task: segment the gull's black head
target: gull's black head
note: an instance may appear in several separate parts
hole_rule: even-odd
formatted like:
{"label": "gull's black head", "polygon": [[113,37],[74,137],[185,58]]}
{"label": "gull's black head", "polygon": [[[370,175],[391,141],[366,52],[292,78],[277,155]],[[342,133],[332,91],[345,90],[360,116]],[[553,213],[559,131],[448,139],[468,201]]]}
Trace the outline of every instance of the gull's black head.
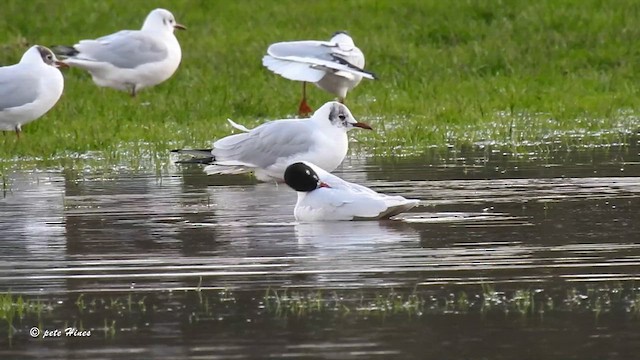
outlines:
{"label": "gull's black head", "polygon": [[309,192],[314,190],[323,186],[323,184],[319,178],[318,174],[309,166],[301,161],[290,165],[285,169],[284,178],[285,183],[293,189],[299,192]]}
{"label": "gull's black head", "polygon": [[333,37],[337,36],[335,35],[344,34],[350,36],[348,32],[345,30],[338,30],[340,31],[336,31],[332,36]]}

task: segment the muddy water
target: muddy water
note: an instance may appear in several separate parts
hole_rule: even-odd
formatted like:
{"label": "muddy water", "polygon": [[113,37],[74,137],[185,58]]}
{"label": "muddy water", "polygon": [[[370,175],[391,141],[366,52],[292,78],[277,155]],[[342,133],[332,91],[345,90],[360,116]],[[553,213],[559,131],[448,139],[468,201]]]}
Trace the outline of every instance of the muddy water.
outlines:
{"label": "muddy water", "polygon": [[[197,168],[173,168],[163,175],[123,171],[108,174],[73,170],[11,173],[0,207],[0,289],[47,305],[41,314],[13,321],[10,338],[6,321],[0,320],[0,357],[5,358],[280,358],[457,358],[476,359],[527,358],[626,359],[638,355],[640,348],[640,281],[640,150],[635,139],[625,146],[539,153],[534,150],[517,156],[488,148],[396,159],[350,158],[336,174],[379,191],[422,200],[421,206],[391,221],[299,224],[292,217],[295,194],[284,185],[258,184],[245,177],[207,177]],[[42,329],[88,328],[93,334],[86,338],[28,336],[32,326]],[[530,293],[533,305],[517,316],[517,293]],[[401,299],[403,304],[382,310],[380,299]],[[302,311],[283,305],[289,298],[307,305]],[[423,305],[414,312],[408,299],[417,295]]]}

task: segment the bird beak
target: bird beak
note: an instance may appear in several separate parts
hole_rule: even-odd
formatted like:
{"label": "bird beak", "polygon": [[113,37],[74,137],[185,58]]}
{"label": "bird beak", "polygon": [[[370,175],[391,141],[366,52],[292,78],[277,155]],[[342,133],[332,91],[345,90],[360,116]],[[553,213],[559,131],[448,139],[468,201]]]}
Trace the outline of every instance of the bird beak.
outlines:
{"label": "bird beak", "polygon": [[357,122],[352,124],[353,127],[358,127],[364,129],[373,130],[371,126],[365,123],[361,122]]}
{"label": "bird beak", "polygon": [[61,61],[54,61],[54,66],[57,68],[70,68],[68,67],[70,66],[65,63]]}
{"label": "bird beak", "polygon": [[326,183],[324,182],[320,182],[319,187],[323,188],[321,187],[331,188],[331,186],[330,186]]}
{"label": "bird beak", "polygon": [[183,30],[187,30],[187,29],[184,25],[178,23],[174,24],[174,26],[175,29]]}

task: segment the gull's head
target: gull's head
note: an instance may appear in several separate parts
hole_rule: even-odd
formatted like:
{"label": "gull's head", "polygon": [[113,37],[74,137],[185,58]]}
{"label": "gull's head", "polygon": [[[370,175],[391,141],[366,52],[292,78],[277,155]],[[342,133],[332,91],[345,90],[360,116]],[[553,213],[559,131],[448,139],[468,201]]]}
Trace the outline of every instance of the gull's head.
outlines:
{"label": "gull's head", "polygon": [[355,44],[353,40],[349,34],[345,31],[338,31],[336,32],[335,32],[330,40],[331,43],[337,44],[340,48],[345,49],[351,49],[355,47]]}
{"label": "gull's head", "polygon": [[313,168],[305,162],[297,162],[289,165],[286,169],[284,175],[284,180],[286,184],[296,191],[301,192],[309,192],[322,187],[331,187],[320,180],[319,176]]}
{"label": "gull's head", "polygon": [[142,29],[143,30],[161,31],[173,33],[174,29],[186,30],[186,27],[178,23],[177,22],[173,14],[169,11],[165,9],[158,8],[150,12],[143,24]]}
{"label": "gull's head", "polygon": [[371,126],[365,123],[356,120],[346,105],[335,101],[332,101],[325,104],[321,107],[313,114],[312,119],[321,123],[329,124],[338,128],[344,129],[345,132],[352,129],[355,127],[372,130]]}
{"label": "gull's head", "polygon": [[44,46],[39,45],[35,45],[28,49],[25,53],[22,58],[20,62],[23,63],[34,63],[38,64],[43,63],[46,65],[51,66],[56,68],[63,67],[69,67],[62,62],[58,60],[54,53],[48,48]]}

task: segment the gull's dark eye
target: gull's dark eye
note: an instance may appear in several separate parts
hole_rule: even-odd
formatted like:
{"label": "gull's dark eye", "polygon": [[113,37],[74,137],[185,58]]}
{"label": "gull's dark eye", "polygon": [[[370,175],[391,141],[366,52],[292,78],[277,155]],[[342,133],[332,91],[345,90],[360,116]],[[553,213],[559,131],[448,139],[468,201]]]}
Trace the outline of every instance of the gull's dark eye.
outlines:
{"label": "gull's dark eye", "polygon": [[344,121],[346,118],[347,117],[343,114],[340,114],[338,117],[339,119]]}
{"label": "gull's dark eye", "polygon": [[52,60],[52,56],[53,55],[49,54],[45,57],[49,60]]}

